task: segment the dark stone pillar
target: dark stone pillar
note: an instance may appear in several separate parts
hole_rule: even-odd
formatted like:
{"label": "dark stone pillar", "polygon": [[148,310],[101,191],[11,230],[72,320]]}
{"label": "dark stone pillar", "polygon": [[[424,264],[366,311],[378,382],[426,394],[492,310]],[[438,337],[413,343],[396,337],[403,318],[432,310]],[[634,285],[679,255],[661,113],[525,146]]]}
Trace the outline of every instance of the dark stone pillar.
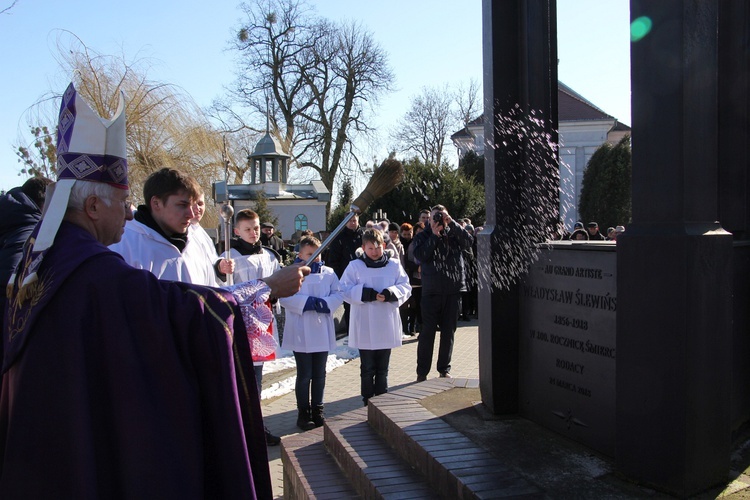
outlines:
{"label": "dark stone pillar", "polygon": [[[501,287],[488,268],[497,271],[500,260],[512,258],[506,248],[522,240],[519,234],[527,224],[536,231],[557,221],[557,213],[542,213],[529,206],[529,186],[535,186],[537,194],[548,199],[558,200],[556,183],[549,181],[557,167],[556,159],[552,158],[530,137],[518,138],[515,130],[509,130],[500,117],[534,117],[540,119],[551,141],[557,142],[557,75],[556,0],[483,0],[484,104],[487,220],[478,242],[479,263],[485,267],[480,271],[479,322],[480,387],[483,401],[493,412],[502,414],[517,413],[519,406],[519,301],[517,280],[511,278]],[[546,186],[546,192],[539,192],[538,185]],[[533,246],[533,237],[523,242]],[[524,262],[516,262],[515,268],[523,267]],[[546,221],[538,221],[538,217],[547,217]]]}
{"label": "dark stone pillar", "polygon": [[718,112],[718,3],[695,0],[631,0],[631,20],[645,16],[652,22],[651,32],[631,46],[631,62],[633,125],[633,222],[618,240],[617,376],[617,462],[619,470],[631,478],[686,497],[727,479],[730,456],[730,415],[732,237],[719,225]]}
{"label": "dark stone pillar", "polygon": [[719,63],[719,96],[718,103],[719,131],[719,201],[720,219],[724,228],[734,234],[736,240],[750,240],[750,202],[747,197],[750,190],[750,178],[748,170],[750,163],[750,150],[747,146],[750,135],[750,49],[750,3],[745,0],[723,0],[718,2],[719,16],[719,47],[718,51]]}
{"label": "dark stone pillar", "polygon": [[733,257],[734,290],[733,331],[732,352],[733,356],[732,373],[733,380],[732,397],[732,432],[741,432],[744,424],[750,420],[750,392],[747,387],[750,376],[750,313],[747,306],[750,301],[750,283],[747,278],[750,264],[750,177],[748,170],[750,163],[750,98],[750,21],[750,3],[745,0],[722,0],[719,4],[719,201],[721,225],[735,237],[735,251]]}

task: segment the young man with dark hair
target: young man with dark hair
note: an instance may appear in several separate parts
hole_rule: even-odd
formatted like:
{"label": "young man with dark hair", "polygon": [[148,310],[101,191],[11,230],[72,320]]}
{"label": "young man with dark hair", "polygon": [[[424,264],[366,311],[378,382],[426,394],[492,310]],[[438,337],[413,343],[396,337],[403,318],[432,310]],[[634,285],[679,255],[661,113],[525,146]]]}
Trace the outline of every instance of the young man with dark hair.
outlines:
{"label": "young man with dark hair", "polygon": [[428,209],[422,209],[419,214],[418,221],[416,222],[420,222],[422,223],[427,227],[430,215],[430,210]]}
{"label": "young man with dark hair", "polygon": [[38,176],[27,179],[21,187],[21,191],[36,204],[40,211],[43,209],[46,197],[46,189],[53,181],[45,177]]}
{"label": "young man with dark hair", "polygon": [[189,237],[188,230],[195,215],[193,207],[203,191],[195,179],[175,169],[164,168],[149,175],[144,185],[143,191],[145,203],[139,206],[134,216],[134,220],[128,221],[121,241],[110,248],[121,254],[126,261],[134,267],[148,270],[159,278],[201,285],[218,286],[217,276],[233,272],[233,263],[227,259],[211,261],[198,241]]}

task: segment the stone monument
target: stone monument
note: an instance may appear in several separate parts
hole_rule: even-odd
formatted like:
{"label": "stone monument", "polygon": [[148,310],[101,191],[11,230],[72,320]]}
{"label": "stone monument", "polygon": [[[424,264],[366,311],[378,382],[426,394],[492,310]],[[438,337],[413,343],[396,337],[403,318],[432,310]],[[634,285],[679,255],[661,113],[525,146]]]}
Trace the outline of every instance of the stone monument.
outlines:
{"label": "stone monument", "polygon": [[[748,171],[750,63],[750,11],[743,0],[710,1],[690,0],[631,0],[631,19],[647,27],[631,45],[633,157],[632,182],[633,221],[616,245],[616,313],[614,421],[602,440],[608,440],[602,452],[613,456],[618,469],[631,479],[680,496],[689,496],[728,480],[731,444],[750,420],[750,341],[748,337],[750,286],[746,275],[750,268],[750,178]],[[483,0],[485,117],[506,116],[514,107],[546,121],[552,138],[556,127],[556,4],[554,0]],[[520,279],[502,288],[485,276],[480,291],[480,386],[484,403],[497,414],[523,413],[526,403],[520,400],[521,387],[529,382],[519,377],[530,330],[534,330],[535,340],[549,340],[522,319]],[[509,220],[533,221],[543,216],[518,201],[519,194],[540,175],[549,175],[548,164],[528,155],[534,144],[519,142],[500,148],[505,138],[496,120],[485,120],[487,223],[478,240],[479,258],[490,262],[507,250]],[[573,370],[589,362],[554,356]],[[553,377],[570,386],[573,377]],[[548,213],[550,231],[558,214]],[[576,336],[556,334],[577,343]],[[544,359],[526,358],[546,366]],[[575,314],[559,316],[580,321]]]}

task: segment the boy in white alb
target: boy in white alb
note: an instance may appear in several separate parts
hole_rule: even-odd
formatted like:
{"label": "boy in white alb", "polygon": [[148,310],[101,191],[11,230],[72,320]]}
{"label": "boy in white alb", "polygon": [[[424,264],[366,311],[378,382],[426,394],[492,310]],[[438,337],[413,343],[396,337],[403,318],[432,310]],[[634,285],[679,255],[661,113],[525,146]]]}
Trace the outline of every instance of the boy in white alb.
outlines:
{"label": "boy in white alb", "polygon": [[193,205],[194,216],[188,229],[188,239],[200,244],[201,248],[207,259],[215,261],[218,259],[217,249],[215,243],[200,223],[205,213],[205,196],[202,190],[201,190],[197,199]]}
{"label": "boy in white alb", "polygon": [[[231,239],[229,256],[225,251],[221,257],[231,259],[234,263],[233,280],[237,283],[265,278],[271,275],[281,268],[278,256],[273,250],[262,246],[260,240],[260,222],[257,213],[249,209],[243,209],[236,213],[235,217],[234,234],[238,237]],[[262,344],[253,344],[254,349],[252,353],[259,395],[261,393],[263,362],[275,359],[275,353],[278,342],[278,335],[275,318],[270,323],[268,332],[272,334],[275,341]],[[266,428],[266,439],[268,444],[274,445],[279,444],[280,438],[272,434]]]}
{"label": "boy in white alb", "polygon": [[401,346],[402,326],[398,307],[409,298],[411,291],[409,280],[397,257],[385,252],[385,245],[382,233],[376,229],[367,229],[362,236],[362,254],[356,259],[351,261],[345,270],[340,281],[345,300],[351,304],[349,335],[349,346],[359,349],[361,365],[361,393],[365,406],[370,397],[386,393],[388,388],[387,378],[391,348]]}
{"label": "boy in white alb", "polygon": [[[324,424],[323,408],[323,400],[326,374],[326,365],[328,353],[336,347],[335,329],[332,314],[342,305],[343,301],[338,278],[333,269],[324,265],[319,257],[309,265],[312,270],[302,283],[302,288],[297,294],[280,300],[280,304],[286,309],[286,319],[282,347],[293,351],[297,368],[297,375],[295,389],[298,411],[297,425],[303,432]],[[296,262],[306,262],[320,245],[320,241],[312,236],[304,236],[299,243],[299,251]]]}
{"label": "boy in white alb", "polygon": [[200,185],[194,178],[175,169],[163,168],[151,174],[144,183],[143,192],[145,203],[139,206],[132,220],[127,221],[122,239],[117,243],[110,245],[110,249],[120,254],[133,267],[147,270],[161,279],[215,287],[220,286],[216,277],[231,270],[231,262],[206,252],[199,239],[193,236],[194,232],[188,230],[195,215],[194,207],[202,192]]}

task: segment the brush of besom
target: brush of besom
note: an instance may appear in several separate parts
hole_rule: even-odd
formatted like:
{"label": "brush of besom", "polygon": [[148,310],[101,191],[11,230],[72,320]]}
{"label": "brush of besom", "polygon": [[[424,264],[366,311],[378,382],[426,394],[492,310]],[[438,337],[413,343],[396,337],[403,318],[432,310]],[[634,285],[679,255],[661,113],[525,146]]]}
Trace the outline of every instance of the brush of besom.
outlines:
{"label": "brush of besom", "polygon": [[331,233],[314,253],[306,260],[305,265],[309,266],[334,240],[354,215],[362,213],[372,202],[389,192],[403,179],[404,171],[403,166],[400,161],[389,158],[384,161],[374,172],[363,192],[354,200],[350,206],[350,210],[341,222]]}

